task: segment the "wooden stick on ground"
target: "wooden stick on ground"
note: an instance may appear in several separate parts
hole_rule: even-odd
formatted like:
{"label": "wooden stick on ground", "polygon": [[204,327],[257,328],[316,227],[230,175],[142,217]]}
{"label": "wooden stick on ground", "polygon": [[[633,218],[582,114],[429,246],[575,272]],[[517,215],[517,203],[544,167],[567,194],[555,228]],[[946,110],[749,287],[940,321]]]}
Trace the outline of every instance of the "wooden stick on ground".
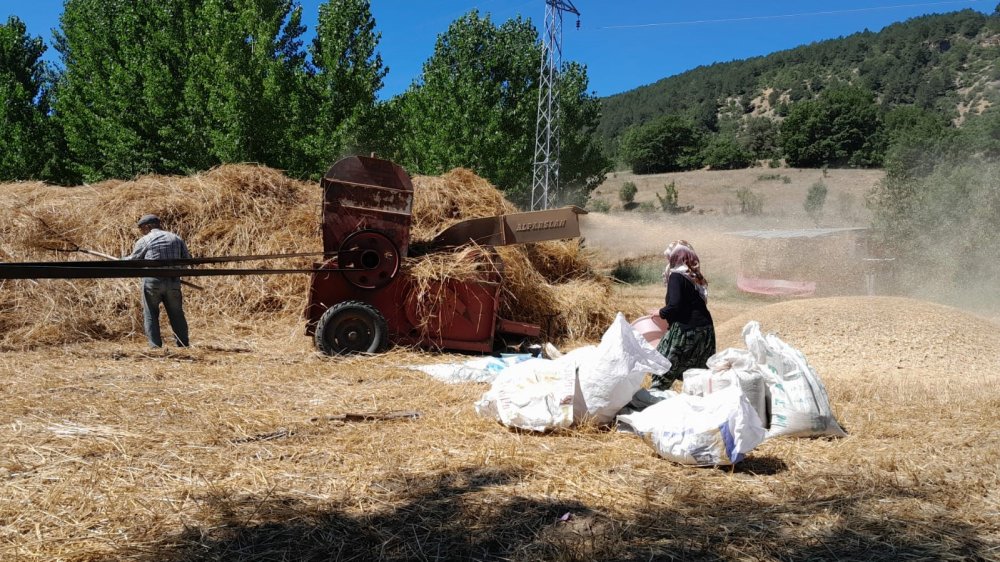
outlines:
{"label": "wooden stick on ground", "polygon": [[348,413],[330,416],[310,418],[312,422],[323,421],[385,421],[401,419],[416,419],[421,416],[420,412],[414,411],[395,411],[397,412],[377,413]]}

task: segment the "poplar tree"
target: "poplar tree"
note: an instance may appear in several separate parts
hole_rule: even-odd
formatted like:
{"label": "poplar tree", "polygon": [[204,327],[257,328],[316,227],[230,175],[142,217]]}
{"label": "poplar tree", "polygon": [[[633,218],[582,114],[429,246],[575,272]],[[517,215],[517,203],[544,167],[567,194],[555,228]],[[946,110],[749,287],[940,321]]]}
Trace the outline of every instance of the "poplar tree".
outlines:
{"label": "poplar tree", "polygon": [[78,172],[87,180],[130,176],[150,172],[173,173],[204,169],[223,162],[251,161],[282,167],[298,159],[287,141],[290,123],[299,123],[313,110],[302,103],[301,91],[305,67],[300,7],[292,0],[66,0],[56,44],[65,66],[56,101],[57,116],[65,131],[70,156]]}
{"label": "poplar tree", "polygon": [[65,70],[59,84],[55,106],[57,117],[64,131],[72,165],[85,180],[92,181],[110,177],[129,177],[146,172],[176,172],[205,163],[205,148],[197,143],[183,106],[183,78],[189,53],[179,35],[194,25],[194,1],[67,0],[61,18],[61,29],[56,36],[56,48],[61,54]]}
{"label": "poplar tree", "polygon": [[47,151],[49,136],[47,124],[48,92],[45,86],[46,67],[41,58],[46,48],[41,38],[28,36],[24,22],[12,15],[5,23],[0,23],[0,181],[34,179],[41,178],[48,155]]}
{"label": "poplar tree", "polygon": [[297,130],[313,111],[302,95],[306,59],[301,39],[305,29],[301,23],[302,11],[294,0],[201,0],[198,15],[199,32],[191,38],[192,48],[183,96],[192,114],[191,118],[211,154],[220,162],[257,162],[283,168],[292,167],[303,159],[288,142],[290,130]]}
{"label": "poplar tree", "polygon": [[312,69],[309,92],[315,112],[301,141],[307,160],[306,165],[313,174],[321,173],[340,156],[348,152],[368,152],[379,148],[391,132],[379,127],[385,117],[379,110],[375,94],[384,86],[382,81],[387,73],[377,49],[381,34],[374,32],[375,26],[368,0],[330,0],[320,6],[316,35],[311,46]]}
{"label": "poplar tree", "polygon": [[[541,47],[536,30],[530,22],[520,18],[509,20],[497,27],[489,18],[472,11],[451,24],[448,30],[438,37],[433,55],[424,65],[422,75],[400,99],[398,105],[404,129],[399,137],[399,157],[411,171],[436,175],[456,166],[469,167],[495,184],[516,202],[523,204],[529,199],[533,171],[534,143],[538,96],[538,69],[541,58]],[[563,69],[563,88],[560,97],[564,145],[561,155],[564,184],[587,190],[598,184],[608,166],[589,134],[599,119],[599,103],[586,92],[587,82],[585,67],[567,64]]]}
{"label": "poplar tree", "polygon": [[530,182],[534,143],[538,64],[541,58],[540,46],[536,42],[537,33],[528,21],[518,18],[497,26],[474,10],[454,22],[437,39],[433,55],[424,64],[421,78],[405,94],[401,104],[406,129],[400,140],[403,157],[409,167],[423,173],[438,174],[457,166],[470,167],[505,190],[522,189]]}

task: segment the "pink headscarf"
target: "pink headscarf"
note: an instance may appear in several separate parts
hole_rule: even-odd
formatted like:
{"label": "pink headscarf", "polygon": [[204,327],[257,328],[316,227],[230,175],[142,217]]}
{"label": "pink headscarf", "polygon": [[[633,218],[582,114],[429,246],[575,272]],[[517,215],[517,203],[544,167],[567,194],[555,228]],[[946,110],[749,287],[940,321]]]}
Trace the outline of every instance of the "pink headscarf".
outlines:
{"label": "pink headscarf", "polygon": [[664,271],[663,277],[665,285],[671,273],[680,273],[692,281],[702,297],[707,301],[707,280],[700,270],[700,260],[690,243],[684,240],[676,240],[670,244],[664,252],[668,260],[668,265]]}

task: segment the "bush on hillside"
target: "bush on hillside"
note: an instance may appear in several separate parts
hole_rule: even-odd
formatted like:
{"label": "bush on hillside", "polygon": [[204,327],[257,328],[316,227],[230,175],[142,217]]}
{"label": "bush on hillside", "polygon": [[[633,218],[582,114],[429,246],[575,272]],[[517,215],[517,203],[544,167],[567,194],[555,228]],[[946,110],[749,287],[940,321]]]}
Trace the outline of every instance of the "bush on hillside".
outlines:
{"label": "bush on hillside", "polygon": [[678,205],[678,194],[675,183],[676,182],[672,181],[664,186],[664,194],[655,193],[662,211],[673,214],[682,213],[692,210],[693,206],[686,206],[682,207]]}
{"label": "bush on hillside", "polygon": [[619,197],[621,201],[627,205],[633,202],[638,190],[634,182],[628,181],[623,184],[619,191]]}
{"label": "bush on hillside", "polygon": [[587,209],[592,212],[605,213],[610,212],[610,206],[607,202],[602,199],[592,199],[588,202]]}
{"label": "bush on hillside", "polygon": [[619,158],[629,166],[634,174],[650,174],[691,169],[700,166],[701,161],[699,156],[702,146],[702,136],[692,123],[674,115],[667,115],[645,125],[631,128],[623,135],[619,151]]}
{"label": "bush on hillside", "polygon": [[794,105],[781,126],[782,145],[788,165],[794,167],[847,166],[866,167],[879,166],[882,162],[885,150],[881,127],[880,111],[874,96],[870,91],[854,86],[841,86],[825,90],[814,100],[804,101]]}
{"label": "bush on hillside", "polygon": [[812,218],[814,222],[818,223],[822,215],[823,209],[825,204],[828,191],[827,186],[821,181],[817,181],[811,185],[808,191],[803,207],[807,214]]}
{"label": "bush on hillside", "polygon": [[754,160],[777,158],[781,152],[779,139],[780,127],[778,122],[770,118],[759,116],[750,116],[743,121],[737,136],[738,143],[752,154]]}
{"label": "bush on hillside", "polygon": [[753,192],[748,187],[744,187],[737,190],[736,195],[740,205],[740,214],[755,216],[763,213],[764,199],[763,195]]}
{"label": "bush on hillside", "polygon": [[718,135],[706,146],[702,154],[702,163],[715,170],[729,170],[746,168],[752,166],[755,161],[755,155],[731,138]]}
{"label": "bush on hillside", "polygon": [[675,182],[671,181],[670,183],[664,185],[664,195],[656,194],[656,196],[661,206],[661,209],[666,212],[674,212],[677,207],[678,199],[678,193],[676,187]]}

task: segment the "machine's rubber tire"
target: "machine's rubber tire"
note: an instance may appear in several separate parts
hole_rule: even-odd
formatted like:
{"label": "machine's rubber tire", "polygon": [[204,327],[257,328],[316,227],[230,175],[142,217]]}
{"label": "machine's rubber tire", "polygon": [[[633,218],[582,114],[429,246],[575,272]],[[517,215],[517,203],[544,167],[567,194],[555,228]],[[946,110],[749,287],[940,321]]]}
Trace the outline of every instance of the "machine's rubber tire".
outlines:
{"label": "machine's rubber tire", "polygon": [[343,355],[359,353],[377,353],[386,347],[388,330],[385,318],[375,307],[361,301],[343,301],[327,309],[318,321],[315,329],[314,340],[317,349],[327,355]]}

